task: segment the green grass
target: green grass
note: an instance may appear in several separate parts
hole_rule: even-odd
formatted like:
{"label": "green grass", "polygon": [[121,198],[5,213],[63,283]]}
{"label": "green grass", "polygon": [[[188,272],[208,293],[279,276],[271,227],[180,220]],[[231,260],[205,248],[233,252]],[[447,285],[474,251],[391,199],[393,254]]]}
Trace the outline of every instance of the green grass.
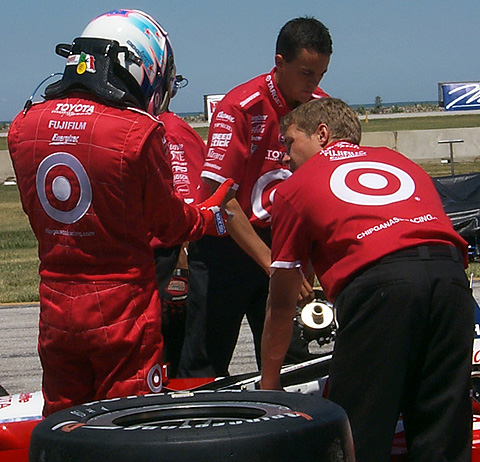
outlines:
{"label": "green grass", "polygon": [[368,123],[363,120],[361,122],[363,132],[389,131],[400,131],[419,130],[438,129],[480,127],[480,114],[473,114],[471,115],[448,115],[438,116],[410,117],[388,118],[388,115],[381,118],[369,119]]}
{"label": "green grass", "polygon": [[[0,303],[4,303],[38,301],[38,268],[37,243],[26,217],[21,207],[18,190],[15,186],[8,186],[0,185]],[[392,131],[443,128],[475,127],[480,126],[480,115],[449,115],[447,116],[436,116],[397,118],[370,119],[368,123],[362,122],[362,130],[367,131]],[[450,175],[451,171],[450,164],[432,163],[422,163],[422,167],[432,176],[439,176]],[[469,162],[455,162],[455,174],[471,173],[480,171],[480,159]],[[475,277],[480,277],[480,263],[472,263],[467,271],[468,276],[473,273]],[[195,129],[204,140],[208,137],[208,127],[199,127]],[[0,150],[7,149],[6,137],[0,137]]]}
{"label": "green grass", "polygon": [[206,141],[208,138],[208,126],[204,126],[200,127],[195,127],[195,130],[199,135],[202,139]]}
{"label": "green grass", "polygon": [[18,189],[14,186],[2,186],[0,188],[0,303],[38,301],[38,284],[39,280],[38,267],[37,241],[31,229],[27,218],[22,209],[19,196]]}
{"label": "green grass", "polygon": [[[480,114],[463,115],[449,114],[445,115],[415,117],[415,116],[410,117],[388,118],[388,114],[381,118],[369,118],[368,122],[361,120],[362,132],[393,131],[426,130],[431,129],[466,128],[480,127]],[[195,129],[202,139],[206,140],[208,136],[208,127],[196,127]]]}
{"label": "green grass", "polygon": [[[34,235],[30,228],[27,218],[22,210],[17,187],[0,185],[0,303],[30,302],[39,300],[38,291],[39,278],[38,273],[38,266],[37,243]],[[458,164],[459,173],[468,173],[480,170],[480,163],[469,162]],[[468,277],[473,273],[474,277],[480,277],[480,263],[472,263],[467,270]],[[421,165],[430,173],[437,172],[438,165],[430,164]]]}

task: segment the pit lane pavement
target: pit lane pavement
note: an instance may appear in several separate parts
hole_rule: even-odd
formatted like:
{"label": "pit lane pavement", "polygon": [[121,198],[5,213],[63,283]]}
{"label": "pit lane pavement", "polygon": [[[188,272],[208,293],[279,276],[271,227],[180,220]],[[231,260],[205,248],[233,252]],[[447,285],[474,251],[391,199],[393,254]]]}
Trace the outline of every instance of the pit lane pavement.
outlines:
{"label": "pit lane pavement", "polygon": [[[39,303],[30,304],[0,304],[0,330],[1,334],[0,347],[0,384],[11,394],[41,390],[41,367],[37,352],[38,317],[39,313]],[[254,355],[252,336],[246,320],[243,320],[239,338],[229,370],[232,375],[255,371],[256,365]],[[473,281],[473,290],[476,300],[480,303],[480,279]]]}

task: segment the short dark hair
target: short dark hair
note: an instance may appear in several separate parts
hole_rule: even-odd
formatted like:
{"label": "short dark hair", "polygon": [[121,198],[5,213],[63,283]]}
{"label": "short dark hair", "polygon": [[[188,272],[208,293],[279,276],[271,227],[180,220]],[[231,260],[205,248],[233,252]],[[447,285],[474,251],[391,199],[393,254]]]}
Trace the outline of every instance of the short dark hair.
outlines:
{"label": "short dark hair", "polygon": [[303,49],[312,50],[320,54],[329,56],[333,53],[332,46],[332,40],[328,28],[321,22],[313,17],[307,16],[295,18],[287,22],[281,29],[277,38],[276,47],[276,54],[280,54],[288,62],[293,60],[299,53]]}
{"label": "short dark hair", "polygon": [[318,98],[299,106],[282,118],[280,122],[280,132],[284,135],[290,125],[294,124],[309,137],[313,135],[320,124],[326,124],[330,130],[330,136],[332,140],[343,140],[355,144],[359,144],[361,139],[361,124],[356,114],[344,101],[334,98]]}

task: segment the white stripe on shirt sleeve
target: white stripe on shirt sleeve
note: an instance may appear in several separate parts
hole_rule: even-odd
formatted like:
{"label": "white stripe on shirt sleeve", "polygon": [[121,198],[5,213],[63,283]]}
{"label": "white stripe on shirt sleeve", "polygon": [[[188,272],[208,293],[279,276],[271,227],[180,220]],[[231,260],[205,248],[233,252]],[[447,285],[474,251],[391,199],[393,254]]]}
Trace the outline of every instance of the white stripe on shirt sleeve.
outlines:
{"label": "white stripe on shirt sleeve", "polygon": [[270,277],[274,273],[276,269],[299,269],[302,274],[304,273],[301,270],[301,262],[302,261],[298,260],[293,262],[283,261],[274,261],[270,266]]}

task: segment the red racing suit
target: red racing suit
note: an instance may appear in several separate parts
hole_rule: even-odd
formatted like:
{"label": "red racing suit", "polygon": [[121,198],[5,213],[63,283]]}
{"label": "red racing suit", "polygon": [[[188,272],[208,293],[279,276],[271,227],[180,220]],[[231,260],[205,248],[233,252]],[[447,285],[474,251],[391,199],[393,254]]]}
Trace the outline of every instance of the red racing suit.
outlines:
{"label": "red racing suit", "polygon": [[346,286],[357,272],[385,256],[406,248],[422,245],[452,245],[461,249],[466,259],[466,243],[454,230],[448,217],[445,213],[431,178],[421,168],[401,154],[387,148],[363,147],[344,142],[336,142],[312,157],[299,168],[288,181],[278,187],[273,207],[272,236],[272,268],[306,268],[310,259],[327,297],[333,301],[342,288]]}
{"label": "red racing suit", "polygon": [[162,356],[161,311],[156,285],[153,255],[149,235],[154,234],[169,246],[202,237],[204,222],[198,210],[174,195],[170,170],[165,158],[164,130],[162,124],[143,111],[105,106],[90,96],[76,94],[66,98],[42,102],[16,117],[9,131],[8,142],[23,206],[38,241],[40,264],[40,318],[39,351],[44,371],[43,386],[45,401],[44,415],[89,400],[158,392],[162,389],[161,360]]}
{"label": "red racing suit", "polygon": [[[261,75],[231,90],[217,106],[210,125],[207,156],[201,176],[222,183],[229,177],[235,181],[236,198],[252,224],[262,228],[270,226],[271,202],[276,186],[292,174],[281,162],[285,149],[279,130],[279,120],[291,111],[275,83],[273,70],[268,74]],[[318,88],[311,98],[329,96]]]}
{"label": "red racing suit", "polygon": [[[170,166],[172,172],[174,191],[188,204],[199,204],[208,198],[210,194],[209,187],[200,179],[200,173],[205,159],[206,149],[205,143],[193,128],[186,122],[174,113],[169,111],[161,113],[158,117],[165,128],[165,138],[168,144],[167,161]],[[162,242],[155,236],[152,241],[152,247],[162,246]]]}
{"label": "red racing suit", "polygon": [[165,137],[167,141],[170,153],[169,162],[172,172],[173,178],[173,182],[176,193],[183,197],[186,203],[191,204],[191,203],[198,204],[207,199],[210,195],[209,187],[201,180],[200,175],[206,155],[206,144],[194,129],[186,122],[174,113],[167,111],[158,116],[165,128]]}

